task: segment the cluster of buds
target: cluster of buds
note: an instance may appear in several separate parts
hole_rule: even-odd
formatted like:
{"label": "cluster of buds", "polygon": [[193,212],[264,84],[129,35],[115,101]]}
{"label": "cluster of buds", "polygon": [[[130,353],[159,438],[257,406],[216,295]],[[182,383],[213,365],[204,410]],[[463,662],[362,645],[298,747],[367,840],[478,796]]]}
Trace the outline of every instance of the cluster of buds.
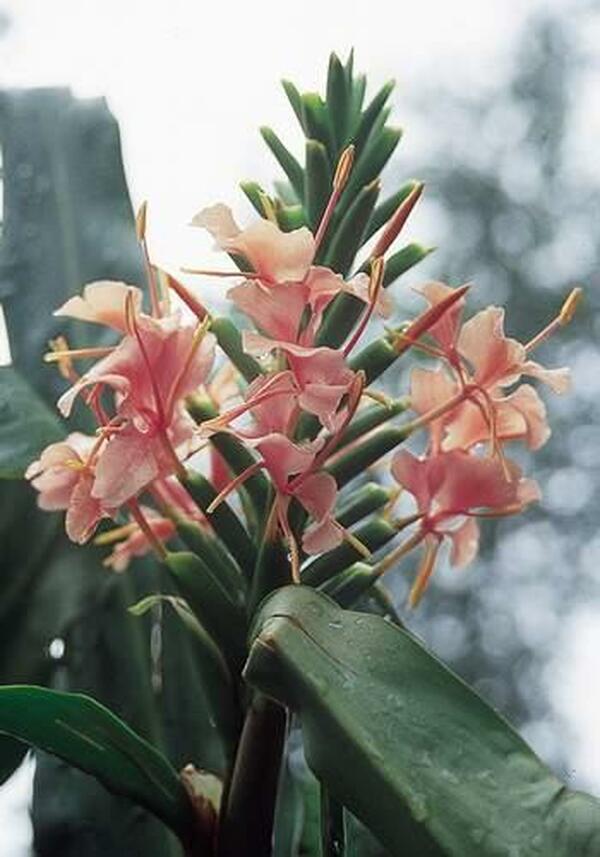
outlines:
{"label": "cluster of buds", "polygon": [[[66,418],[79,397],[98,422],[95,437],[76,433],[47,448],[27,471],[44,509],[66,509],[66,534],[79,544],[91,538],[102,518],[114,518],[119,526],[96,537],[97,542],[116,545],[106,563],[120,571],[132,557],[153,549],[162,559],[181,519],[209,529],[217,509],[259,475],[268,477],[269,501],[261,536],[281,539],[287,544],[292,580],[301,581],[303,557],[330,552],[346,541],[368,560],[371,551],[337,518],[338,488],[333,465],[368,399],[385,402],[383,394],[369,389],[366,373],[353,354],[373,314],[388,317],[392,306],[384,288],[385,256],[422,192],[418,184],[391,218],[360,273],[348,278],[314,262],[352,167],[353,147],[343,152],[335,174],[331,196],[313,236],[307,226],[284,233],[270,214],[243,230],[237,226],[229,209],[220,203],[201,211],[191,223],[212,233],[218,248],[237,262],[239,271],[187,270],[205,278],[235,278],[226,296],[255,326],[242,332],[238,361],[213,372],[216,324],[193,291],[151,265],[145,239],[145,207],[138,217],[138,233],[147,264],[151,313],[143,312],[141,290],[119,282],[92,283],[57,311],[59,315],[107,325],[123,336],[115,347],[71,350],[62,339],[47,356],[72,384],[57,405]],[[395,357],[416,348],[438,362],[437,368],[413,368],[410,380],[410,406],[417,416],[402,426],[401,440],[423,428],[429,435],[424,456],[394,450],[390,470],[400,488],[414,496],[416,512],[396,525],[397,529],[414,528],[400,545],[371,567],[375,580],[417,546],[422,556],[409,600],[415,605],[425,589],[443,539],[452,542],[451,563],[464,566],[476,556],[479,536],[475,518],[519,513],[539,495],[538,485],[505,456],[505,443],[520,440],[537,450],[549,437],[545,408],[535,388],[520,380],[527,375],[562,393],[568,383],[567,369],[545,369],[530,358],[531,352],[573,314],[580,290],[572,292],[557,318],[525,345],[505,336],[503,310],[492,306],[462,322],[468,288],[429,283],[418,289],[429,305],[413,322],[389,333]],[[211,451],[212,501],[201,510],[186,489],[191,456],[207,446]],[[323,333],[341,296],[350,296],[358,316],[339,348],[327,345]],[[214,439],[226,436],[243,447],[248,465],[234,474],[213,446]],[[74,368],[76,360],[101,359],[80,376]],[[192,313],[171,309],[169,297],[174,291]],[[211,402],[199,418],[198,400]]]}

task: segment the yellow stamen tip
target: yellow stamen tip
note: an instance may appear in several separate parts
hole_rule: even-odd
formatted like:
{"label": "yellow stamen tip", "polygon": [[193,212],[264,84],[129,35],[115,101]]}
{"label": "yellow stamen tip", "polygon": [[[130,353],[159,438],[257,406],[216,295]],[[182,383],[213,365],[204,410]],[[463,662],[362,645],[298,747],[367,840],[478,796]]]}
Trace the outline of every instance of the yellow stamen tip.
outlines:
{"label": "yellow stamen tip", "polygon": [[351,144],[343,151],[339,159],[335,172],[333,182],[333,190],[340,192],[344,188],[348,180],[353,165],[355,152],[355,147]]}
{"label": "yellow stamen tip", "polygon": [[580,287],[576,287],[571,290],[560,311],[558,318],[561,325],[562,326],[570,323],[573,318],[579,304],[583,297],[583,289]]}
{"label": "yellow stamen tip", "polygon": [[144,242],[146,234],[147,210],[147,203],[145,200],[140,206],[136,215],[135,222],[136,235],[139,242]]}

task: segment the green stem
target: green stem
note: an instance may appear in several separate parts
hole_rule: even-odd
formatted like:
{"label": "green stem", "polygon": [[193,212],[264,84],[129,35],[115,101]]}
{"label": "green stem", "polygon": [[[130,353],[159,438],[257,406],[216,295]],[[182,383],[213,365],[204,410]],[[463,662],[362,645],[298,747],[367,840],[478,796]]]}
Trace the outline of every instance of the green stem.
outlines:
{"label": "green stem", "polygon": [[274,816],[286,728],[286,710],[258,692],[253,698],[247,711],[226,800],[222,810],[217,857],[239,857],[246,854],[255,857],[271,857]]}

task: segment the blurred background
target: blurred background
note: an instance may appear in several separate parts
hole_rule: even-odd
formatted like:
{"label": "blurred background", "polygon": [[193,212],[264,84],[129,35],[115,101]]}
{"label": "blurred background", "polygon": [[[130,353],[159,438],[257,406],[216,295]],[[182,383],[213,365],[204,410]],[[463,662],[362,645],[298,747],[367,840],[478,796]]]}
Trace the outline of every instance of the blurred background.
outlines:
{"label": "blurred background", "polygon": [[[528,339],[555,314],[570,286],[584,284],[587,298],[575,322],[539,354],[550,365],[573,367],[574,391],[564,398],[546,395],[554,436],[528,466],[543,487],[543,503],[521,518],[485,527],[483,555],[465,573],[442,567],[410,626],[518,727],[539,754],[571,785],[600,794],[600,558],[599,502],[600,498],[600,257],[598,141],[600,137],[600,3],[571,0],[455,0],[452,4],[423,0],[416,4],[306,1],[291,8],[276,2],[214,4],[175,0],[168,3],[7,0],[0,2],[0,89],[67,86],[78,99],[104,96],[119,124],[127,179],[134,205],[149,200],[149,237],[155,260],[173,269],[207,260],[210,243],[185,225],[196,210],[219,199],[232,205],[242,222],[252,214],[236,183],[250,177],[268,186],[277,171],[257,132],[259,124],[269,124],[287,141],[301,140],[278,79],[291,78],[301,89],[323,88],[329,51],[344,55],[354,45],[357,68],[368,73],[372,92],[390,76],[397,80],[393,115],[406,134],[387,177],[391,185],[411,177],[423,178],[428,188],[406,235],[438,248],[394,290],[401,309],[418,307],[408,287],[430,277],[477,284],[471,299],[475,309],[491,302],[507,306],[509,333]],[[2,857],[28,855],[30,834],[27,812],[33,767],[27,762],[0,791],[0,830],[11,839],[1,849]],[[400,575],[391,582],[399,601],[404,600],[406,583]]]}

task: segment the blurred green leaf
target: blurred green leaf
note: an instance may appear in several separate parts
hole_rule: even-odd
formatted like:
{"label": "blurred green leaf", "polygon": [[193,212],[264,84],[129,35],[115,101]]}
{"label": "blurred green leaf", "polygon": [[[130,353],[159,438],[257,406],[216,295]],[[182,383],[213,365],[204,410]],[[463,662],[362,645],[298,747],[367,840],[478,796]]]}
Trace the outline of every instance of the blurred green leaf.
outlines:
{"label": "blurred green leaf", "polygon": [[63,439],[65,433],[58,418],[40,398],[13,367],[0,367],[0,478],[7,479],[22,477],[28,465],[38,457],[43,448],[49,444]]}

